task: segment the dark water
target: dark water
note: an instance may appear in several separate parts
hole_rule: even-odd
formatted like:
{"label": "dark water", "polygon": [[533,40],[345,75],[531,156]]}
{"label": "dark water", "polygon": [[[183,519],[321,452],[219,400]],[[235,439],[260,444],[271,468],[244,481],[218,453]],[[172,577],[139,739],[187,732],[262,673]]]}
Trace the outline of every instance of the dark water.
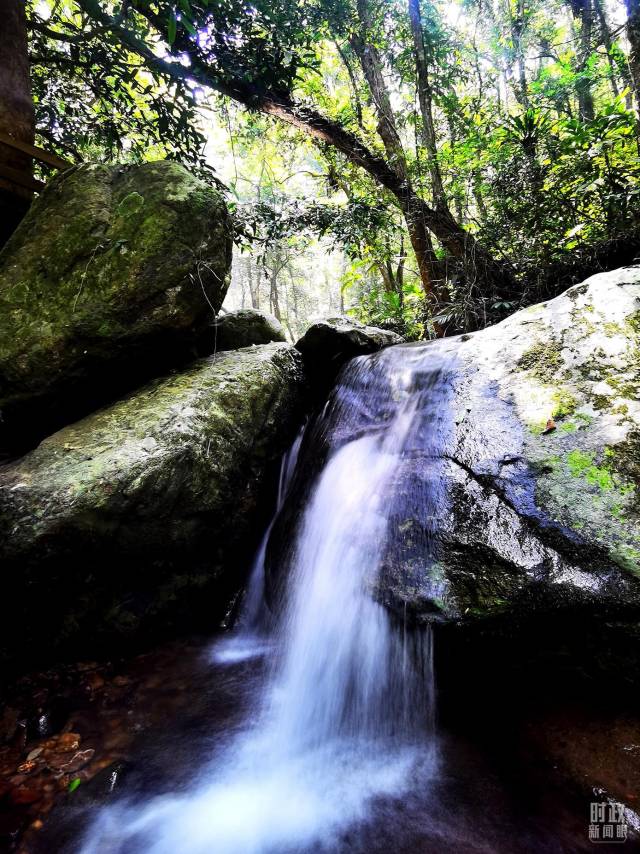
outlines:
{"label": "dark water", "polygon": [[[328,839],[280,851],[371,852],[497,852],[576,852],[592,850],[587,837],[589,818],[589,798],[569,785],[528,747],[498,723],[488,732],[484,716],[473,726],[477,711],[490,709],[490,698],[478,699],[476,710],[470,706],[466,724],[440,722],[437,735],[438,771],[424,775],[419,766],[408,770],[399,798],[387,793],[371,799],[365,815],[354,816],[353,823]],[[96,816],[104,815],[105,803],[126,803],[129,816],[143,814],[153,799],[190,798],[200,779],[215,770],[217,757],[225,757],[229,745],[259,712],[258,699],[269,673],[268,660],[258,657],[227,665],[209,664],[206,649],[197,668],[189,662],[191,702],[176,711],[173,719],[141,736],[113,793],[88,789],[80,801],[69,800],[57,809],[43,831],[36,851],[78,851],[79,840],[95,829]],[[107,842],[99,850],[109,852],[155,851],[154,846],[131,839]],[[184,847],[178,842],[175,851],[192,850],[192,840],[185,839]],[[224,851],[213,842],[201,850]],[[628,841],[620,851],[638,850]],[[295,814],[297,804],[292,800],[289,805]]]}

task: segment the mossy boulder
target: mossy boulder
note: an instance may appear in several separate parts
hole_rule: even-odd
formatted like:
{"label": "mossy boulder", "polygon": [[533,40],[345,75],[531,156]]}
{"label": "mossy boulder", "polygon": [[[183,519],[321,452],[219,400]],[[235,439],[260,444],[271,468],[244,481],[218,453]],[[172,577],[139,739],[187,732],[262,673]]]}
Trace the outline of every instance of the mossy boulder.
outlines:
{"label": "mossy boulder", "polygon": [[403,338],[392,331],[365,325],[351,318],[343,317],[334,317],[312,324],[294,346],[302,353],[309,377],[320,393],[326,392],[330,388],[341,368],[345,363],[356,356],[372,354],[388,346],[401,343]]}
{"label": "mossy boulder", "polygon": [[174,162],[166,161],[127,166],[81,165],[52,179],[0,254],[0,445],[22,447],[87,411],[184,359],[201,331],[221,305],[226,292],[231,259],[231,224],[223,196]]}
{"label": "mossy boulder", "polygon": [[[536,623],[561,613],[597,616],[598,625],[617,620],[631,629],[640,624],[640,265],[596,275],[551,301],[520,311],[496,326],[457,339],[418,345],[445,362],[450,390],[445,407],[446,450],[439,461],[406,458],[399,473],[407,498],[406,514],[394,520],[379,595],[401,613],[412,610],[420,617],[465,624],[535,617]],[[424,545],[433,534],[434,519],[422,519],[410,506],[410,496],[418,494],[436,464],[440,465],[447,492],[438,512],[436,558],[425,554]]]}
{"label": "mossy boulder", "polygon": [[240,309],[222,315],[216,320],[213,333],[209,338],[215,342],[215,347],[219,350],[235,349],[255,345],[286,341],[286,335],[281,323],[273,316],[265,312],[255,309]]}
{"label": "mossy boulder", "polygon": [[271,476],[300,423],[306,383],[300,355],[287,344],[277,343],[212,355],[167,378],[156,380],[137,392],[47,438],[36,449],[0,472],[0,560],[3,566],[3,593],[0,606],[0,660],[18,662],[81,649],[83,656],[101,645],[111,654],[121,644],[138,644],[185,627],[215,629],[233,594],[243,583],[243,574],[263,527]]}

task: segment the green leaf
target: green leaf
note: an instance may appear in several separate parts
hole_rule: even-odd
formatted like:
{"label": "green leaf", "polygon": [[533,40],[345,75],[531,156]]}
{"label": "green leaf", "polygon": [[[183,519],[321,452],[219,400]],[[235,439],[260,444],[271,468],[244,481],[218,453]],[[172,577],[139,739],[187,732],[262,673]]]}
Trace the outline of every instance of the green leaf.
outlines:
{"label": "green leaf", "polygon": [[181,22],[187,31],[192,35],[196,35],[196,30],[194,25],[186,17],[182,17]]}
{"label": "green leaf", "polygon": [[74,779],[69,783],[68,788],[69,793],[73,793],[80,785],[82,781],[80,777]]}
{"label": "green leaf", "polygon": [[176,15],[174,10],[172,10],[169,17],[168,24],[167,39],[169,44],[172,45],[175,41],[177,30],[177,22]]}

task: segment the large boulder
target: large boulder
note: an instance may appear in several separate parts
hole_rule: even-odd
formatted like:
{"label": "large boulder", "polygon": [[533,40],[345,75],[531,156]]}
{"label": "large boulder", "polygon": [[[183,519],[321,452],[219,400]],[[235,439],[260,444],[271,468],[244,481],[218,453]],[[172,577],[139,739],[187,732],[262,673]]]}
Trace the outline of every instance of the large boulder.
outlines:
{"label": "large boulder", "polygon": [[178,362],[187,355],[197,335],[223,303],[231,261],[231,221],[221,194],[175,163],[164,161],[128,166],[82,165],[51,180],[0,254],[0,443],[21,450],[50,431]]}
{"label": "large boulder", "polygon": [[305,382],[300,355],[287,344],[278,343],[223,353],[199,361],[180,373],[155,381],[130,396],[50,436],[24,458],[5,467],[0,474],[0,560],[4,569],[0,614],[0,658],[18,663],[67,651],[73,646],[85,655],[103,642],[110,655],[122,640],[139,644],[157,634],[172,632],[179,626],[214,628],[234,592],[242,583],[244,569],[266,521],[259,515],[278,459],[291,441],[302,414]]}
{"label": "large boulder", "polygon": [[403,341],[402,337],[395,333],[387,330],[365,325],[353,319],[344,317],[337,317],[319,321],[312,325],[298,341],[295,346],[303,355],[307,372],[312,382],[321,393],[325,392],[330,388],[341,368],[346,362],[357,356],[370,354]]}
{"label": "large boulder", "polygon": [[213,333],[209,338],[217,350],[237,349],[253,345],[259,345],[274,342],[283,342],[287,340],[282,324],[273,316],[265,312],[255,309],[240,309],[222,315],[216,320]]}
{"label": "large boulder", "polygon": [[[551,301],[520,311],[496,326],[455,340],[422,345],[446,366],[448,390],[442,401],[444,438],[439,460],[407,459],[398,473],[407,496],[404,518],[396,518],[381,582],[380,597],[398,611],[456,624],[485,623],[505,617],[535,620],[537,644],[542,644],[553,620],[579,614],[597,616],[597,626],[618,626],[628,639],[627,649],[640,661],[640,266],[594,276]],[[408,498],[428,486],[433,466],[439,464],[445,487],[437,516],[437,547],[428,554],[424,544],[434,539],[434,519],[421,518]],[[574,641],[584,645],[586,639],[577,632]]]}

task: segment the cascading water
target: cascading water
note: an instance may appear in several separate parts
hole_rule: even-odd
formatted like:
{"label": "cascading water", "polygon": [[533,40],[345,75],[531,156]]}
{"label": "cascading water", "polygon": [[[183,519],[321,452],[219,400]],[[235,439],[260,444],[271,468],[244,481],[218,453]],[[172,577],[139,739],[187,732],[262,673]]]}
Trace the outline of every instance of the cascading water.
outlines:
{"label": "cascading water", "polygon": [[271,625],[271,616],[265,601],[265,565],[267,548],[274,523],[281,511],[292,481],[303,435],[301,431],[283,459],[281,465],[276,504],[276,513],[265,531],[256,554],[241,609],[237,619],[234,632],[228,637],[218,642],[211,653],[211,661],[223,664],[234,663],[266,653],[271,647],[268,636]]}
{"label": "cascading water", "polygon": [[[286,581],[282,607],[273,633],[272,662],[253,721],[232,736],[195,783],[183,792],[138,803],[121,803],[103,810],[86,835],[83,852],[152,852],[156,854],[246,854],[342,850],[342,834],[366,819],[370,806],[381,797],[396,797],[411,786],[423,785],[435,769],[434,692],[431,633],[429,627],[409,629],[375,598],[390,526],[406,503],[420,501],[426,529],[433,528],[446,503],[438,473],[438,456],[446,445],[447,349],[402,346],[350,363],[321,416],[307,428],[300,453],[298,473],[326,460],[305,491],[307,496],[280,570]],[[266,537],[249,588],[240,638],[256,637],[264,585]],[[408,497],[398,472],[416,453],[432,472],[421,480],[423,487]],[[284,506],[292,471],[284,463],[279,504],[286,518],[294,516]],[[236,661],[228,643],[213,652],[218,661]],[[424,544],[427,572],[430,542]],[[287,462],[295,463],[298,445]]]}

